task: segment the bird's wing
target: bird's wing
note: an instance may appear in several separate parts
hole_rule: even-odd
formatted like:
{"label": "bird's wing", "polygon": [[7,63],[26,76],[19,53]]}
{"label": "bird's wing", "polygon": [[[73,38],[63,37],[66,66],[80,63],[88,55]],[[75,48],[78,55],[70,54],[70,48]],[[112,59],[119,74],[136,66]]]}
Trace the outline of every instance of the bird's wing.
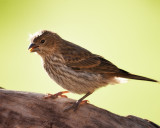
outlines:
{"label": "bird's wing", "polygon": [[67,66],[71,68],[75,71],[84,71],[96,73],[115,73],[119,71],[119,69],[113,64],[107,60],[106,61],[103,57],[93,54],[89,51],[79,46],[64,40],[63,45],[65,46],[61,47],[60,52],[62,55],[66,65]]}
{"label": "bird's wing", "polygon": [[84,71],[96,73],[117,73],[119,70],[116,66],[109,61],[99,56],[95,55],[91,56],[87,58],[83,59],[68,63],[66,63],[66,65],[76,71]]}

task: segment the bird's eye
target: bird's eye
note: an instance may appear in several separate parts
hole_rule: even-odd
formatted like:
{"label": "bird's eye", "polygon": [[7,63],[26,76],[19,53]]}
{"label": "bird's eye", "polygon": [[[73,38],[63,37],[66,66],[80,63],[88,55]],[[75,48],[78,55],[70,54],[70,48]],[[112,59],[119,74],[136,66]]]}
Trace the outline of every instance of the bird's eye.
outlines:
{"label": "bird's eye", "polygon": [[46,40],[41,40],[41,43],[44,43],[45,41]]}

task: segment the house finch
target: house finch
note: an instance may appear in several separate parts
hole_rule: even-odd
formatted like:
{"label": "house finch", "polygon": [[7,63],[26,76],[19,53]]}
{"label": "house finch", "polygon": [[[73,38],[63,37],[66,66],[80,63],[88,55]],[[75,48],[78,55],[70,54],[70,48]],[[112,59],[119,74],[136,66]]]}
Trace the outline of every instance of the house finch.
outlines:
{"label": "house finch", "polygon": [[[32,52],[36,52],[42,57],[44,64],[44,68],[48,74],[54,81],[65,89],[71,92],[81,94],[86,94],[69,108],[69,109],[73,108],[75,111],[79,105],[82,101],[85,98],[91,94],[97,89],[101,87],[105,86],[109,84],[113,84],[124,83],[128,79],[144,80],[146,81],[159,82],[156,80],[145,77],[132,74],[126,71],[119,68],[109,61],[98,55],[94,54],[87,50],[77,45],[63,39],[57,34],[53,32],[45,30],[44,30],[34,34],[33,38],[31,40],[31,44],[28,49]],[[63,93],[57,93],[61,95]]]}

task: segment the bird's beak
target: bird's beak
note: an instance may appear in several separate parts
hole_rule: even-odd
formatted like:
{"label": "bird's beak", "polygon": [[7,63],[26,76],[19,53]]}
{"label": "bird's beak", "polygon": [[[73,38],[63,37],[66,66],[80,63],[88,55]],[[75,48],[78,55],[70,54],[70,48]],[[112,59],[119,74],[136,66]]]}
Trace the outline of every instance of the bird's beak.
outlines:
{"label": "bird's beak", "polygon": [[39,51],[39,48],[37,47],[40,47],[35,44],[33,43],[32,42],[28,49],[30,52],[34,52]]}

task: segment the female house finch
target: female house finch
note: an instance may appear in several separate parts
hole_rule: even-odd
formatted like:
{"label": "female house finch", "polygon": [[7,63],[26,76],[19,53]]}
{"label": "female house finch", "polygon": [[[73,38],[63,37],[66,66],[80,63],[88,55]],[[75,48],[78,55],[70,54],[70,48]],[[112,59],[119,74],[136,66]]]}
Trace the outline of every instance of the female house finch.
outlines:
{"label": "female house finch", "polygon": [[124,83],[128,79],[144,80],[146,81],[159,82],[156,80],[145,77],[132,74],[126,71],[119,68],[113,64],[109,61],[98,55],[94,54],[87,50],[77,45],[63,39],[57,34],[53,32],[45,30],[36,33],[31,40],[31,44],[28,49],[32,52],[37,52],[42,58],[44,62],[44,67],[49,76],[57,83],[65,89],[74,93],[82,94],[86,94],[84,96],[75,103],[68,109],[73,108],[75,111],[79,105],[84,98],[91,94],[98,88],[111,84]]}

